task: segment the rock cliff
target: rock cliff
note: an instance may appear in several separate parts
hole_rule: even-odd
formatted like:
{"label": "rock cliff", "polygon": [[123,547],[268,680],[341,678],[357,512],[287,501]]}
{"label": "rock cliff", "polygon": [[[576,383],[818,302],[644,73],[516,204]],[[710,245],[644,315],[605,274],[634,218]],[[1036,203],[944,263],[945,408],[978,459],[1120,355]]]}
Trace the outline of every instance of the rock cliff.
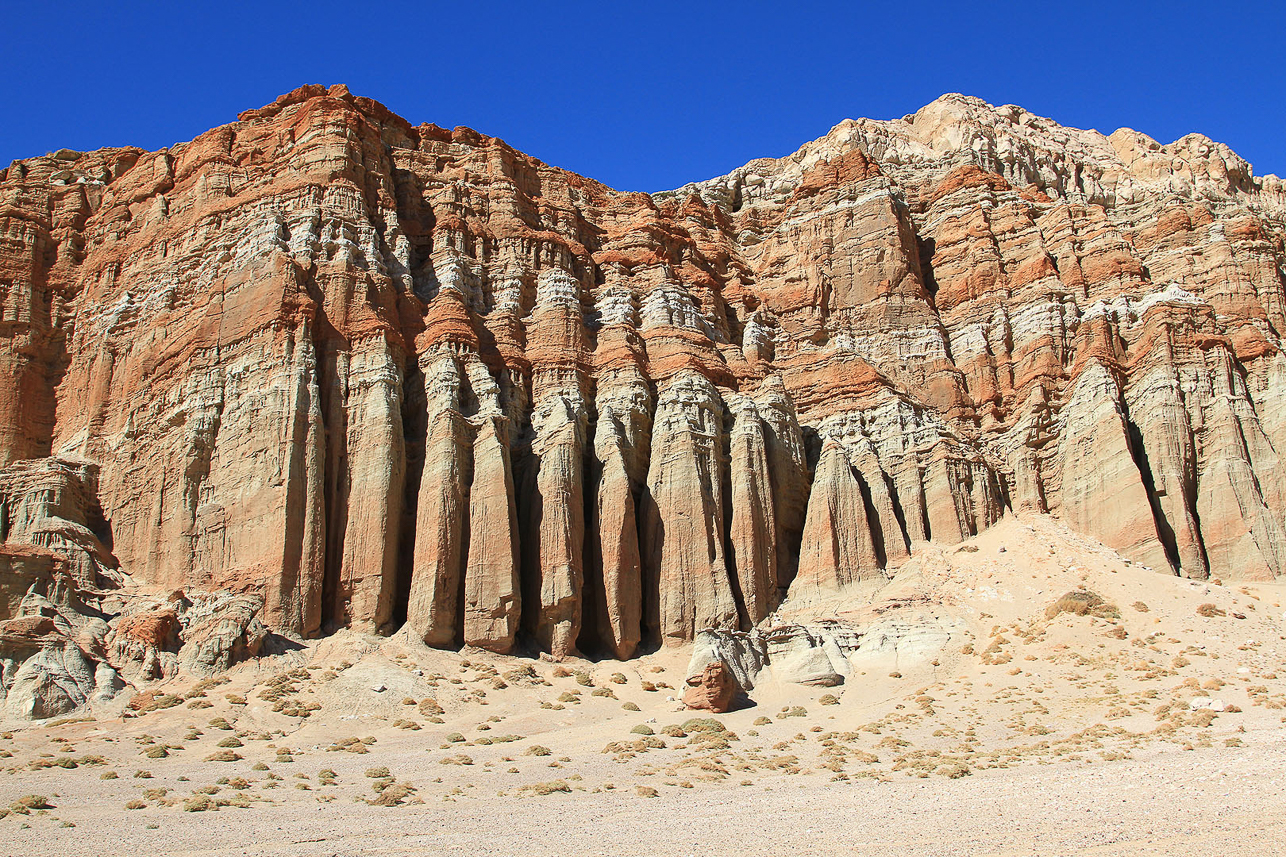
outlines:
{"label": "rock cliff", "polygon": [[[1126,128],[1108,136],[953,94],[897,121],[847,121],[787,158],[755,161],[725,176],[660,194],[624,193],[538,161],[471,129],[413,125],[343,87],[308,86],[168,150],[63,151],[14,163],[0,174],[0,493],[4,542],[39,547],[10,563],[89,588],[130,586],[157,593],[225,590],[252,599],[268,628],[306,638],[342,626],[386,633],[404,625],[433,646],[473,645],[505,653],[525,639],[558,657],[579,650],[628,657],[640,646],[693,638],[704,629],[750,630],[782,600],[880,580],[922,541],[957,542],[994,523],[1009,507],[1045,511],[1162,573],[1266,579],[1286,573],[1286,478],[1275,448],[1285,445],[1286,189],[1223,146],[1195,134],[1165,146]],[[200,663],[216,664],[261,638],[240,606],[228,639]],[[155,641],[122,646],[160,671]]]}

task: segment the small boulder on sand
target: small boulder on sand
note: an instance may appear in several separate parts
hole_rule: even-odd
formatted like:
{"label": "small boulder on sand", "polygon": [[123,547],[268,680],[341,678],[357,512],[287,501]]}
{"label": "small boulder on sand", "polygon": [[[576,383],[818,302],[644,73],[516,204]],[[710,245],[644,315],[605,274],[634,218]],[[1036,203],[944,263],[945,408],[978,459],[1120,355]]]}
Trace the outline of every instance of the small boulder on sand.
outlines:
{"label": "small boulder on sand", "polygon": [[739,690],[737,683],[730,670],[720,661],[714,661],[705,665],[701,672],[690,676],[686,681],[688,686],[683,695],[682,702],[689,709],[707,710],[716,713],[728,712]]}

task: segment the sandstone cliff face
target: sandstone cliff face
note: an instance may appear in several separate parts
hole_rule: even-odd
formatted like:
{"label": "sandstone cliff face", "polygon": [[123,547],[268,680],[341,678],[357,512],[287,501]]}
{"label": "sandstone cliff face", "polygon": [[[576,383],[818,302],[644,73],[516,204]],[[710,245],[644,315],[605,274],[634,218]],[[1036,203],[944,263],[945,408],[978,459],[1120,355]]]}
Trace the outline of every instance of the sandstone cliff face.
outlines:
{"label": "sandstone cliff face", "polygon": [[[1045,511],[1162,572],[1267,578],[1286,573],[1286,480],[1276,450],[1286,443],[1286,360],[1279,345],[1286,314],[1286,190],[1223,147],[1195,134],[1165,147],[1128,129],[1107,137],[961,96],[947,96],[900,121],[847,121],[785,159],[756,161],[723,177],[662,194],[622,193],[535,160],[475,131],[412,125],[343,88],[306,87],[170,150],[110,149],[17,161],[0,175],[0,455],[8,481],[85,471],[41,500],[5,501],[6,538],[57,551],[83,586],[123,580],[158,590],[229,590],[259,599],[267,626],[307,637],[344,625],[385,633],[406,624],[429,644],[511,651],[524,637],[557,656],[588,649],[627,658],[640,646],[760,623],[782,599],[880,579],[921,541],[958,542],[994,522],[1011,506]],[[81,517],[44,512],[74,497]]]}

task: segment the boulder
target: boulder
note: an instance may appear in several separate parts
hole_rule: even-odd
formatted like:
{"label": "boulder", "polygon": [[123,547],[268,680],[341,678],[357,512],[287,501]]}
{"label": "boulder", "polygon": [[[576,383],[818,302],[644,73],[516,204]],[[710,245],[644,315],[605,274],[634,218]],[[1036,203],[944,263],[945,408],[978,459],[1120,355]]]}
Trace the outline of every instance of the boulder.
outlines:
{"label": "boulder", "polygon": [[706,710],[717,713],[723,713],[730,710],[740,689],[731,671],[721,662],[712,662],[705,665],[700,673],[689,677],[686,681],[687,688],[683,694],[682,701],[687,708],[697,710]]}

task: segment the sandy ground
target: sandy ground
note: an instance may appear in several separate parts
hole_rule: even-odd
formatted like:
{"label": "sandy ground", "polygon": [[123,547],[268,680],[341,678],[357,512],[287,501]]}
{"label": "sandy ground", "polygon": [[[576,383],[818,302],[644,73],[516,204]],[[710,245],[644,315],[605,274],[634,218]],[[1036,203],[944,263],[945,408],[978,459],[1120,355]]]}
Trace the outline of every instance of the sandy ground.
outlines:
{"label": "sandy ground", "polygon": [[[848,682],[833,689],[769,682],[753,689],[749,707],[709,718],[677,704],[689,652],[672,648],[626,663],[576,661],[560,664],[472,652],[436,652],[399,636],[384,640],[341,634],[289,654],[240,665],[217,683],[178,679],[159,685],[155,709],[37,725],[8,724],[0,739],[0,806],[15,802],[0,824],[0,852],[19,854],[854,854],[1281,854],[1286,847],[1286,686],[1284,585],[1189,583],[1139,567],[1043,518],[1008,519],[963,547],[926,546],[884,587],[797,608],[811,617],[828,615],[861,625],[892,617],[906,627],[953,627],[951,640],[941,651],[892,650],[857,663]],[[1079,586],[1102,596],[1101,615],[1047,614],[1048,607]]]}

